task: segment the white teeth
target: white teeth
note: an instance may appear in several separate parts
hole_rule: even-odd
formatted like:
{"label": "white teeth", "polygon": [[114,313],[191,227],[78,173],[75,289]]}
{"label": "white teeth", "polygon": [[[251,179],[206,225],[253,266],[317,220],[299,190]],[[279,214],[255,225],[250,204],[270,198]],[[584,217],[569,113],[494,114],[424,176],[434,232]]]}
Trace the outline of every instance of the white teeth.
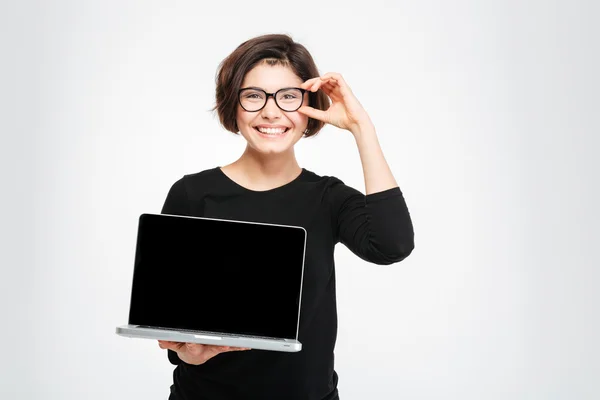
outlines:
{"label": "white teeth", "polygon": [[285,132],[286,130],[287,129],[277,128],[278,129],[270,128],[263,128],[259,127],[255,129],[259,130],[261,133],[272,134],[281,134]]}

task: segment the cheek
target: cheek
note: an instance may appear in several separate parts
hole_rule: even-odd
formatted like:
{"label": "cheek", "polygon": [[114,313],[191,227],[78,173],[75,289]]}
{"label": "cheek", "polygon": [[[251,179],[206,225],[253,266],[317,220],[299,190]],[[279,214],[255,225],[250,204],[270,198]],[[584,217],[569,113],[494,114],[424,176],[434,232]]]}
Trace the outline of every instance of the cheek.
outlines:
{"label": "cheek", "polygon": [[308,118],[306,115],[299,113],[295,113],[294,117],[290,116],[291,120],[296,127],[304,129],[307,126],[308,122]]}
{"label": "cheek", "polygon": [[236,115],[236,120],[238,124],[238,126],[243,125],[248,122],[248,120],[247,113],[244,112],[238,107]]}
{"label": "cheek", "polygon": [[253,124],[252,123],[253,119],[252,116],[247,113],[243,112],[238,112],[237,115],[236,120],[238,128],[239,131],[242,132],[242,130],[248,130],[248,126]]}

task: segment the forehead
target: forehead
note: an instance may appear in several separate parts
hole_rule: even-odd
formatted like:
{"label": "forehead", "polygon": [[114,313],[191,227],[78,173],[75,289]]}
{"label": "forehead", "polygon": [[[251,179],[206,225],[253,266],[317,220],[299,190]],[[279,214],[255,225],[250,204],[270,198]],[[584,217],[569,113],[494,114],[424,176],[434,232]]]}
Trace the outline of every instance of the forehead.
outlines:
{"label": "forehead", "polygon": [[259,64],[247,73],[243,80],[242,87],[247,87],[252,86],[259,87],[269,92],[273,92],[283,87],[297,86],[304,82],[293,72],[291,68],[278,65],[271,66],[263,64]]}

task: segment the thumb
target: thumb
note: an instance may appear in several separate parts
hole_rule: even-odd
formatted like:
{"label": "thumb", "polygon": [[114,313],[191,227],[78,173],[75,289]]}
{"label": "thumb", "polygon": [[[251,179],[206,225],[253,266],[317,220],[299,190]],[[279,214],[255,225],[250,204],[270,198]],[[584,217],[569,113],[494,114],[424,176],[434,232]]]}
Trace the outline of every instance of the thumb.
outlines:
{"label": "thumb", "polygon": [[326,111],[321,110],[317,109],[307,106],[301,106],[297,111],[308,116],[308,117],[319,120],[324,122],[328,122],[327,119],[327,115]]}

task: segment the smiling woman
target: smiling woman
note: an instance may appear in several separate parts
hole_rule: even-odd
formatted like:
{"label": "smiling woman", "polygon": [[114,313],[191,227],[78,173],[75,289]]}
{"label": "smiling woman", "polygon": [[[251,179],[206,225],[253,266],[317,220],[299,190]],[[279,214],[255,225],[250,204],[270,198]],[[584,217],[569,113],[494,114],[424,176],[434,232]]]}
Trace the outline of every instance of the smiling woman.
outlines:
{"label": "smiling woman", "polygon": [[[213,110],[217,110],[222,125],[228,130],[234,133],[239,131],[237,124],[239,94],[242,88],[254,86],[263,92],[266,88],[250,83],[266,76],[266,82],[276,86],[275,76],[270,76],[269,70],[264,70],[259,74],[255,73],[253,79],[248,79],[248,75],[257,65],[276,67],[281,67],[290,73],[279,76],[281,86],[269,91],[275,91],[285,87],[284,82],[300,83],[319,76],[317,67],[311,55],[305,47],[285,35],[267,35],[244,42],[223,61],[219,67],[216,82],[216,104]],[[307,92],[306,104],[321,110],[325,110],[331,105],[328,96],[322,92]],[[306,128],[305,136],[312,136],[319,132],[325,123],[317,119],[311,119]],[[269,98],[264,92],[264,100]]]}
{"label": "smiling woman", "polygon": [[[393,264],[405,259],[414,249],[413,225],[404,198],[384,158],[376,136],[374,125],[340,74],[330,73],[320,76],[313,60],[306,48],[285,35],[274,34],[257,37],[243,43],[221,63],[216,82],[216,110],[222,125],[231,132],[241,135],[247,143],[244,153],[231,164],[185,175],[171,186],[161,213],[269,223],[304,227],[307,235],[298,339],[302,344],[302,351],[294,354],[160,341],[160,348],[167,349],[170,362],[176,365],[170,399],[231,399],[235,398],[325,400],[339,399],[334,359],[337,325],[334,256],[335,245],[341,242],[359,257],[374,264]],[[356,140],[364,172],[366,195],[331,176],[322,176],[299,166],[294,153],[294,146],[301,138],[316,135],[326,123],[348,130]],[[202,318],[202,310],[198,310],[198,318]]]}

